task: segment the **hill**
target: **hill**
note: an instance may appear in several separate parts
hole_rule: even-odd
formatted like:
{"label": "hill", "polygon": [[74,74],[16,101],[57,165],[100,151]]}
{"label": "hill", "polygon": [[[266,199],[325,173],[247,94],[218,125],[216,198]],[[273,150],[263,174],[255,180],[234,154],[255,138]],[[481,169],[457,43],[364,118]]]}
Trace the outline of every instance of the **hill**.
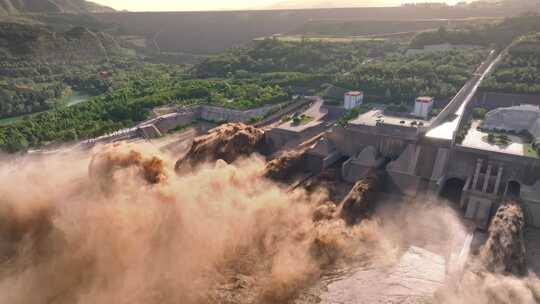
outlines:
{"label": "hill", "polygon": [[[163,51],[170,52],[179,52],[199,54],[216,53],[238,45],[244,45],[261,36],[267,36],[278,33],[288,33],[313,20],[378,20],[397,20],[410,21],[422,19],[458,19],[484,17],[506,17],[521,13],[520,9],[482,8],[459,8],[455,7],[443,8],[419,7],[387,7],[381,8],[312,9],[302,10],[233,11],[205,12],[147,12],[129,13],[119,12],[93,15],[99,20],[107,24],[115,23],[119,25],[120,34],[124,35],[143,36]],[[373,29],[374,25],[370,25],[369,29]]]}
{"label": "hill", "polygon": [[528,14],[511,18],[507,18],[499,22],[489,23],[473,27],[458,29],[449,29],[442,27],[435,31],[429,31],[418,34],[411,42],[411,48],[421,48],[427,45],[444,43],[461,44],[467,44],[488,45],[492,44],[500,48],[503,48],[510,44],[515,39],[520,36],[540,31],[540,14]]}
{"label": "hill", "polygon": [[513,42],[508,53],[492,75],[482,83],[481,89],[484,91],[508,93],[529,94],[540,95],[540,31],[520,37]]}
{"label": "hill", "polygon": [[381,7],[398,6],[400,1],[384,0],[358,0],[354,1],[348,0],[334,0],[330,1],[326,0],[284,0],[267,6],[263,9],[302,9],[325,8],[333,8],[356,7]]}
{"label": "hill", "polygon": [[464,26],[492,22],[500,19],[492,18],[467,18],[463,19],[433,19],[411,20],[360,20],[356,19],[348,20],[338,20],[330,19],[310,20],[298,28],[288,33],[294,35],[313,35],[346,36],[377,35],[395,33],[409,33],[436,29],[443,26],[447,27]]}
{"label": "hill", "polygon": [[74,14],[87,13],[92,13],[115,12],[112,8],[104,6],[91,2],[83,0],[0,0],[0,15],[14,15],[34,13],[70,13]]}
{"label": "hill", "polygon": [[23,60],[28,61],[49,62],[61,62],[65,63],[87,61],[94,61],[104,59],[111,55],[119,55],[125,53],[125,51],[114,37],[104,33],[92,31],[84,27],[75,27],[68,31],[63,33],[54,32],[45,27],[34,25],[11,23],[0,23],[0,58],[4,61],[18,61]]}

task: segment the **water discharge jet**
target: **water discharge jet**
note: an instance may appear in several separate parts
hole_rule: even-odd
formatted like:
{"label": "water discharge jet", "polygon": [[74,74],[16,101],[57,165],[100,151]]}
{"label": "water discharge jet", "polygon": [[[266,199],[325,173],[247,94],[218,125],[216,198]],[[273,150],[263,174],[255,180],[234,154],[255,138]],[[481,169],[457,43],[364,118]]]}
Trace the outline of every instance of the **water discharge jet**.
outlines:
{"label": "water discharge jet", "polygon": [[[115,303],[286,303],[293,300],[304,287],[317,280],[322,270],[339,262],[358,259],[369,260],[384,242],[373,221],[350,228],[338,219],[314,219],[315,210],[328,200],[320,193],[310,194],[300,189],[289,191],[263,177],[265,162],[259,157],[239,159],[231,165],[221,162],[199,164],[198,169],[182,176],[167,173],[174,166],[168,157],[146,147],[121,145],[97,149],[93,158],[81,154],[50,156],[32,160],[24,160],[2,167],[0,181],[4,186],[0,204],[1,210],[14,210],[4,215],[13,220],[0,227],[6,235],[15,229],[21,233],[17,240],[1,239],[1,247],[11,249],[2,253],[0,279],[0,301],[12,303]],[[148,179],[145,164],[161,163],[166,180]],[[49,223],[42,233],[33,233],[39,222]],[[102,183],[115,185],[107,188],[93,186]],[[37,166],[40,175],[48,178],[34,178]]]}
{"label": "water discharge jet", "polygon": [[377,198],[377,193],[381,188],[383,184],[384,172],[379,170],[373,170],[368,173],[366,177],[358,181],[353,187],[345,199],[341,202],[340,207],[339,214],[349,225],[353,225],[364,219],[370,217],[374,210]]}
{"label": "water discharge jet", "polygon": [[106,148],[93,156],[89,166],[89,176],[100,184],[103,190],[111,191],[115,181],[114,176],[117,171],[128,169],[136,170],[135,174],[140,176],[146,182],[150,184],[157,184],[165,182],[168,174],[165,169],[165,164],[163,160],[155,156],[150,156],[144,155],[140,152],[135,150],[124,150],[119,147],[114,147],[110,148]]}
{"label": "water discharge jet", "polygon": [[187,154],[181,159],[177,161],[175,168],[177,171],[187,166],[193,167],[200,163],[221,159],[230,164],[241,156],[248,156],[256,152],[260,152],[264,144],[264,131],[241,123],[229,123],[210,130],[208,134],[196,138]]}
{"label": "water discharge jet", "polygon": [[491,223],[489,230],[489,236],[487,241],[480,251],[480,260],[485,268],[490,272],[500,274],[507,274],[519,276],[525,275],[526,271],[524,232],[525,223],[523,210],[520,204],[515,201],[505,201],[498,209]]}
{"label": "water discharge jet", "polygon": [[268,163],[265,168],[264,176],[271,179],[275,181],[279,181],[284,182],[293,177],[299,171],[301,171],[306,151],[306,149],[299,149],[301,150],[286,151],[276,158]]}
{"label": "water discharge jet", "polygon": [[[170,174],[174,166],[169,157],[146,147],[120,145],[96,150],[93,159],[76,153],[63,157],[48,156],[39,160],[23,161],[0,169],[0,181],[4,186],[0,207],[11,221],[0,227],[4,235],[18,230],[17,240],[2,239],[2,263],[0,274],[0,300],[12,303],[39,303],[44,299],[50,303],[184,303],[188,304],[217,303],[291,303],[300,297],[303,290],[321,281],[321,277],[339,267],[362,266],[378,269],[387,265],[400,267],[424,254],[422,250],[406,250],[413,240],[421,239],[425,243],[441,240],[457,231],[450,229],[441,236],[419,225],[419,219],[431,219],[440,224],[443,213],[437,208],[403,206],[398,222],[375,210],[375,195],[383,181],[379,171],[375,171],[355,186],[338,211],[323,191],[305,191],[300,187],[291,191],[265,177],[269,164],[260,156],[242,157],[230,154],[232,163],[193,156],[195,168],[182,175]],[[213,151],[212,145],[227,142],[209,139],[207,149],[191,149],[195,151]],[[440,303],[469,303],[474,298],[465,293],[466,301]],[[394,271],[390,283],[401,277],[402,272]],[[295,153],[293,160],[300,158],[304,149]],[[35,167],[40,167],[40,178],[35,178]],[[379,294],[371,293],[369,299],[381,299]],[[521,284],[533,285],[535,281],[520,280]],[[36,234],[32,228],[46,227]],[[22,191],[21,184],[32,191]],[[29,289],[36,290],[30,294],[24,291]]]}

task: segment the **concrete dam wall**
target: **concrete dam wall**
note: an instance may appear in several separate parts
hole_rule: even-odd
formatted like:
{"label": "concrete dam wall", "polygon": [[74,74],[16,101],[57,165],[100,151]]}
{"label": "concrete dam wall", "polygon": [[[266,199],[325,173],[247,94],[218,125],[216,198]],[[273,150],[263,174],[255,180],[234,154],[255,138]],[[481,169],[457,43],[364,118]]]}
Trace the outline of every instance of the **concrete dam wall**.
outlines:
{"label": "concrete dam wall", "polygon": [[245,122],[251,119],[259,116],[263,116],[269,113],[273,110],[279,107],[279,105],[270,105],[255,109],[243,111],[213,106],[199,106],[179,108],[173,113],[164,115],[147,121],[140,124],[138,128],[144,137],[149,138],[158,137],[168,132],[178,126],[188,124],[200,119],[208,121],[220,122],[224,121],[231,122]]}

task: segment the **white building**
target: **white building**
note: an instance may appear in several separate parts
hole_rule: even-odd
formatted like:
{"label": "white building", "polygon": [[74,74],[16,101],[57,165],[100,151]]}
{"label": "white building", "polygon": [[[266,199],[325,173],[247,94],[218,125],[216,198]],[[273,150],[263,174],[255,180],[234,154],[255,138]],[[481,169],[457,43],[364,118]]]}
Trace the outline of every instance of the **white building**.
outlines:
{"label": "white building", "polygon": [[413,114],[414,116],[419,117],[426,119],[429,117],[433,107],[434,103],[434,99],[431,97],[418,97],[415,102],[414,112]]}
{"label": "white building", "polygon": [[352,91],[345,93],[344,100],[344,108],[347,109],[352,109],[363,103],[364,94],[363,92],[355,91]]}

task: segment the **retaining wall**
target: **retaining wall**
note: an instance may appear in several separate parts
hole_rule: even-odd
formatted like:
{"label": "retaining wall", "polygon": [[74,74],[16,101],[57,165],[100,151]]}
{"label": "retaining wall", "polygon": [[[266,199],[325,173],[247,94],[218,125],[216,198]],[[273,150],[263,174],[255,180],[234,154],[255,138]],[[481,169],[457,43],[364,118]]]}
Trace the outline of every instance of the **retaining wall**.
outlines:
{"label": "retaining wall", "polygon": [[[183,107],[176,110],[176,112],[157,117],[144,122],[138,125],[138,127],[142,132],[143,136],[148,137],[154,137],[159,136],[159,133],[164,134],[178,126],[188,124],[198,119],[210,121],[244,122],[256,117],[265,115],[279,106],[280,105],[270,105],[255,109],[243,111],[218,107],[202,105],[204,106]],[[154,129],[155,128],[160,132],[145,132],[145,131]]]}
{"label": "retaining wall", "polygon": [[324,121],[323,121],[310,127],[306,128],[301,131],[297,131],[277,128],[274,128],[267,132],[266,141],[271,150],[275,151],[285,147],[286,146],[294,146],[300,144],[305,141],[313,137],[322,132],[326,129],[326,125]]}
{"label": "retaining wall", "polygon": [[520,105],[525,104],[540,105],[540,95],[524,94],[511,94],[507,93],[487,92],[478,92],[475,97],[473,101],[470,103],[470,107],[483,107],[489,110],[502,107],[507,107]]}
{"label": "retaining wall", "polygon": [[280,105],[271,105],[255,109],[243,111],[212,106],[201,106],[200,113],[200,118],[210,121],[216,121],[239,122],[244,122],[248,120],[256,117],[265,115],[275,108],[276,108]]}

